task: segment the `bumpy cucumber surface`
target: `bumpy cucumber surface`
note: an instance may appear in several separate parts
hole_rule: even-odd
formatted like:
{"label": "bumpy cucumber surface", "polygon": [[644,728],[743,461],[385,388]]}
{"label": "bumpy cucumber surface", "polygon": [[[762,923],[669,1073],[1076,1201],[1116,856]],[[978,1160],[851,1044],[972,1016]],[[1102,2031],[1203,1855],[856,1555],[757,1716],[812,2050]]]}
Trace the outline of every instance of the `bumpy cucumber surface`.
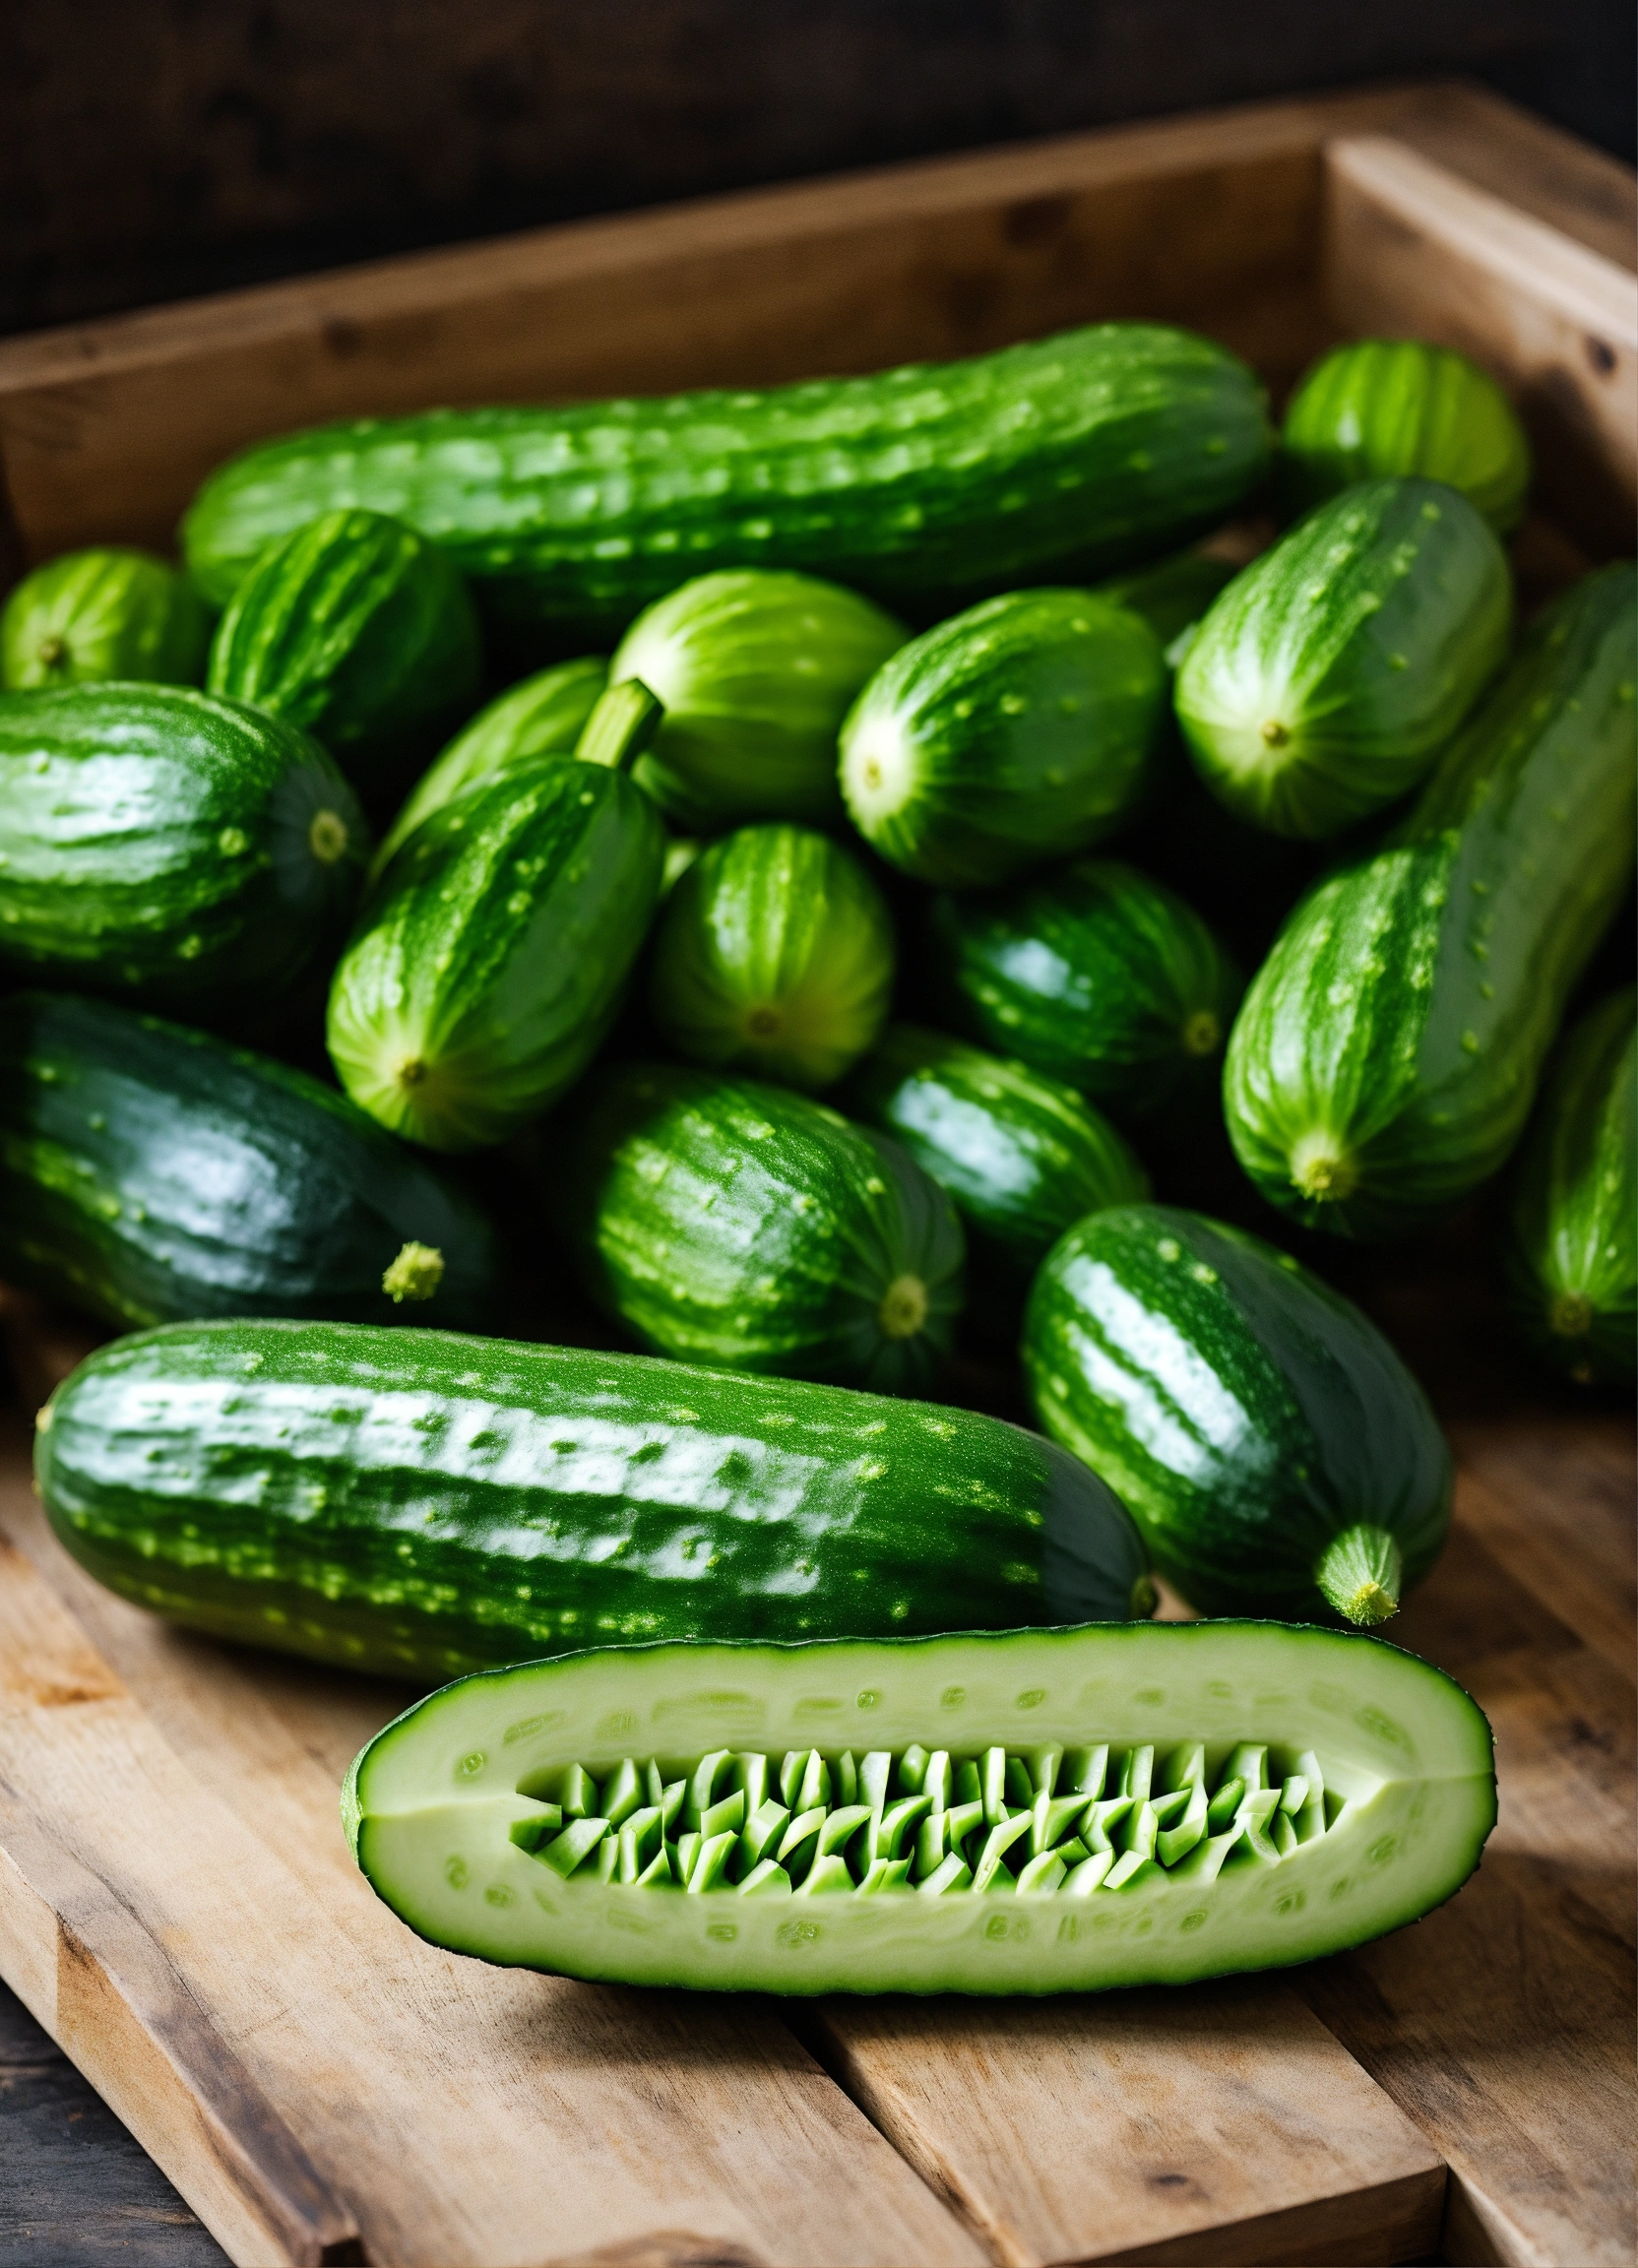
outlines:
{"label": "bumpy cucumber surface", "polygon": [[1393,1232],[1447,1211],[1502,1166],[1522,1131],[1567,997],[1618,904],[1632,872],[1635,808],[1634,568],[1621,563],[1585,580],[1539,617],[1503,678],[1443,758],[1411,815],[1375,856],[1351,861],[1319,884],[1291,916],[1248,993],[1229,1045],[1224,1085],[1228,1131],[1242,1166],[1271,1202],[1310,1225],[1363,1237]]}
{"label": "bumpy cucumber surface", "polygon": [[1142,617],[1074,589],[1007,593],[944,622],[902,649],[875,673],[847,718],[840,744],[842,788],[852,820],[881,856],[917,879],[952,888],[1004,883],[1039,865],[1087,850],[1117,827],[1139,796],[1163,721],[1167,679],[1160,643]]}
{"label": "bumpy cucumber surface", "polygon": [[24,577],[0,610],[0,686],[11,691],[107,679],[196,684],[203,678],[210,632],[208,615],[187,579],[158,558],[126,547],[99,547],[62,555]]}
{"label": "bumpy cucumber surface", "polygon": [[228,996],[278,994],[346,924],[362,879],[368,841],[354,795],[330,757],[309,737],[277,720],[191,689],[116,682],[0,696],[0,954],[58,981],[131,994],[157,1005],[210,1003]]}
{"label": "bumpy cucumber surface", "polygon": [[362,1750],[344,1788],[343,1818],[358,1862],[380,1896],[423,1938],[493,1962],[630,1984],[795,1993],[908,1991],[1029,1994],[1162,1983],[1290,1965],[1363,1942],[1432,1910],[1472,1874],[1496,1814],[1493,1739],[1480,1710],[1445,1673],[1377,1640],[1324,1629],[1228,1622],[798,1645],[611,1648],[463,1680],[418,1703]]}
{"label": "bumpy cucumber surface", "polygon": [[1116,1499],[1083,1465],[1038,1435],[983,1416],[789,1381],[729,1375],[621,1354],[342,1323],[188,1323],[118,1341],[94,1354],[57,1390],[38,1423],[35,1470],[53,1527],[74,1556],[120,1596],[195,1628],[357,1669],[429,1678],[607,1640],[871,1635],[1149,1614],[1155,1602],[1138,1534]]}
{"label": "bumpy cucumber surface", "polygon": [[183,526],[188,562],[202,589],[222,603],[262,548],[324,510],[356,503],[400,516],[441,543],[500,612],[589,636],[613,635],[686,575],[739,567],[791,568],[832,577],[886,603],[945,611],[985,590],[1013,588],[1061,568],[1094,575],[1179,544],[1219,523],[1263,475],[1269,445],[1262,386],[1246,366],[1207,340],[1161,325],[1103,324],[966,360],[753,392],[712,392],[568,408],[441,411],[410,418],[332,426],[256,446],[211,475]]}

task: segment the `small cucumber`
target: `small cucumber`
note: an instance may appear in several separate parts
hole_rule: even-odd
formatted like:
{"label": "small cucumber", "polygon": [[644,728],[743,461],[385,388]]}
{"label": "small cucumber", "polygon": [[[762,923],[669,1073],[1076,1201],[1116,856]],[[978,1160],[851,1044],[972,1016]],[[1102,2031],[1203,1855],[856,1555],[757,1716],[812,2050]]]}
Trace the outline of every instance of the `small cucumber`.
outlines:
{"label": "small cucumber", "polygon": [[210,637],[209,615],[186,578],[158,558],[132,548],[98,547],[63,555],[31,572],[14,590],[0,612],[0,688],[24,690],[109,679],[198,685],[203,677]]}
{"label": "small cucumber", "polygon": [[1204,615],[1237,571],[1228,560],[1198,551],[1185,551],[1096,585],[1093,595],[1110,604],[1137,614],[1152,630],[1172,667],[1176,667],[1171,649]]}

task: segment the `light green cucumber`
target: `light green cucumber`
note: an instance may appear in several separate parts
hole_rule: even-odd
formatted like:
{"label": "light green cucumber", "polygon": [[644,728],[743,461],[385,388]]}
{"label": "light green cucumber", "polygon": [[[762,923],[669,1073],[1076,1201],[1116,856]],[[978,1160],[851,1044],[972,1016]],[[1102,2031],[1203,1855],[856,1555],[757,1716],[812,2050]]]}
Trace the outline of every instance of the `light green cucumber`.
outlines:
{"label": "light green cucumber", "polygon": [[197,685],[203,678],[210,636],[209,616],[187,578],[150,553],[110,545],[64,554],[33,570],[14,589],[0,612],[0,689],[23,690],[108,679]]}

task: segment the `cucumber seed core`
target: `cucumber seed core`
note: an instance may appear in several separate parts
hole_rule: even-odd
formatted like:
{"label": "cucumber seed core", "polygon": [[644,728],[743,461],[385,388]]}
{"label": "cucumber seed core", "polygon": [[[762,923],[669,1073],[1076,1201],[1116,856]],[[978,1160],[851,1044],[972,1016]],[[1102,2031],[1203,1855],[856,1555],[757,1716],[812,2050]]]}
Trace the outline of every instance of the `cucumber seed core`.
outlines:
{"label": "cucumber seed core", "polygon": [[333,810],[326,808],[315,813],[309,828],[309,846],[315,857],[326,865],[334,864],[348,849],[349,833],[345,821]]}
{"label": "cucumber seed core", "polygon": [[896,1278],[886,1290],[878,1308],[878,1322],[885,1336],[892,1340],[908,1339],[921,1330],[927,1318],[928,1302],[925,1286],[919,1278],[907,1274]]}

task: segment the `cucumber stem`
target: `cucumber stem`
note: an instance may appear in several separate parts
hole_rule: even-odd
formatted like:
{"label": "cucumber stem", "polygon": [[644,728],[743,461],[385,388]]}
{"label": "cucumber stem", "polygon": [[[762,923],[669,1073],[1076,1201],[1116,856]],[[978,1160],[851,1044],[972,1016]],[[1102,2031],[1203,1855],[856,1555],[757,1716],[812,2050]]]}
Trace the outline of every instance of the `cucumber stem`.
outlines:
{"label": "cucumber stem", "polygon": [[905,1273],[888,1286],[878,1308],[878,1323],[884,1335],[891,1340],[902,1340],[914,1336],[924,1326],[929,1308],[925,1286],[918,1277]]}
{"label": "cucumber stem", "polygon": [[383,1274],[382,1291],[398,1304],[406,1300],[422,1301],[433,1297],[445,1273],[445,1261],[440,1250],[410,1239],[406,1242]]}
{"label": "cucumber stem", "polygon": [[1290,1151],[1290,1172],[1292,1183],[1302,1196],[1321,1202],[1342,1202],[1352,1195],[1357,1183],[1357,1167],[1328,1130],[1316,1130],[1301,1137]]}
{"label": "cucumber stem", "polygon": [[606,688],[594,705],[573,751],[573,761],[625,771],[651,743],[664,715],[663,705],[640,679],[632,677]]}
{"label": "cucumber stem", "polygon": [[1385,1529],[1371,1524],[1357,1524],[1333,1538],[1315,1567],[1314,1578],[1321,1593],[1338,1613],[1357,1626],[1368,1627],[1384,1622],[1399,1610],[1403,1582],[1403,1556],[1397,1540]]}
{"label": "cucumber stem", "polygon": [[1592,1302],[1581,1292],[1561,1292],[1551,1300],[1548,1312],[1548,1327],[1554,1335],[1566,1338],[1584,1337],[1590,1331],[1594,1317]]}
{"label": "cucumber stem", "polygon": [[328,808],[322,808],[314,814],[308,832],[309,847],[314,856],[323,864],[332,865],[346,853],[349,841],[349,832],[346,823],[338,813]]}

